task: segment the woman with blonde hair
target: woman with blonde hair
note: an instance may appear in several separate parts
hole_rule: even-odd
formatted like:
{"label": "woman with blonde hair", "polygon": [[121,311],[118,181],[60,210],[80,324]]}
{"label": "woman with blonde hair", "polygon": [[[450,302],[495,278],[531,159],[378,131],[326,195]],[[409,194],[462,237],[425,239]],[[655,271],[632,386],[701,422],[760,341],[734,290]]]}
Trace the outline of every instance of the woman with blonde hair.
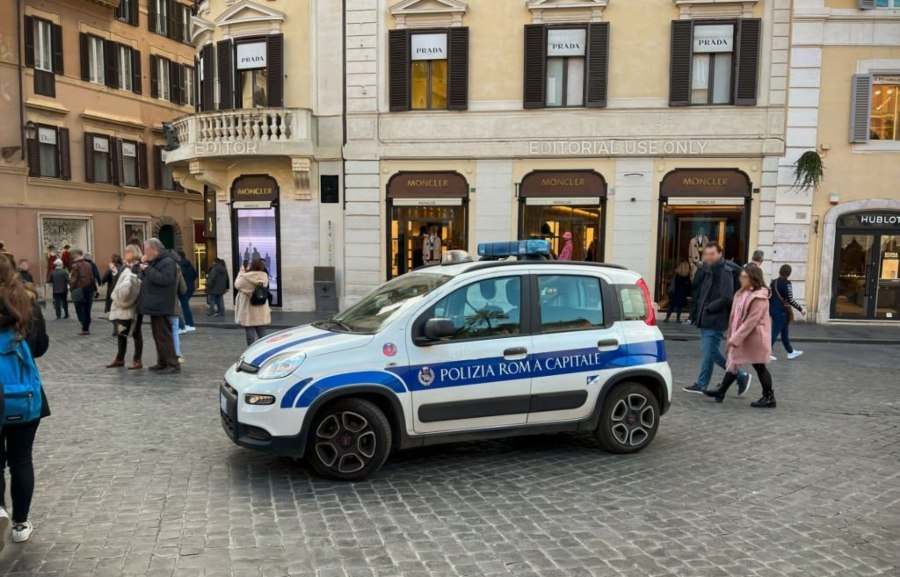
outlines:
{"label": "woman with blonde hair", "polygon": [[114,323],[117,337],[117,354],[114,360],[105,367],[110,368],[125,367],[125,356],[127,351],[128,337],[132,336],[134,343],[134,351],[132,363],[128,366],[129,370],[142,369],[143,340],[141,330],[143,316],[138,313],[138,304],[141,282],[139,265],[143,254],[140,248],[135,244],[130,244],[125,249],[123,255],[125,261],[120,270],[116,270],[113,274],[117,279],[111,294],[111,302],[109,319]]}
{"label": "woman with blonde hair", "polygon": [[682,260],[676,268],[672,279],[669,284],[668,291],[669,302],[666,316],[663,322],[669,322],[673,309],[676,313],[676,318],[677,322],[681,322],[681,314],[692,288],[691,279],[691,270],[690,265],[687,260]]}

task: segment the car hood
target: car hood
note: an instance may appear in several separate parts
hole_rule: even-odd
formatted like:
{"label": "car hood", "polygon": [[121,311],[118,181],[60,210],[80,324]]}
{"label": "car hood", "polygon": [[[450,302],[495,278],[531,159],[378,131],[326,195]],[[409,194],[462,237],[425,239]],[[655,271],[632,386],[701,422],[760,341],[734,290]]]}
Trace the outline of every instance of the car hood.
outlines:
{"label": "car hood", "polygon": [[310,357],[318,356],[335,352],[358,348],[371,342],[374,336],[366,334],[352,334],[328,331],[316,328],[310,325],[306,325],[281,331],[267,336],[250,346],[241,357],[241,362],[254,367],[259,367],[267,360],[275,355],[287,352],[304,352]]}

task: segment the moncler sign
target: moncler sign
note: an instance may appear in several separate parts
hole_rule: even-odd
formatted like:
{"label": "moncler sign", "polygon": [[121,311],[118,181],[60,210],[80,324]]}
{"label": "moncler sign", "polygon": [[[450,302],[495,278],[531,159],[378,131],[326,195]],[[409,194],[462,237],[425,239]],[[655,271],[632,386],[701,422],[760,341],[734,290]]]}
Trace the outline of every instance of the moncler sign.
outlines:
{"label": "moncler sign", "polygon": [[411,37],[411,60],[443,60],[447,59],[447,36],[444,32],[434,34],[413,34]]}
{"label": "moncler sign", "polygon": [[240,70],[266,68],[267,64],[266,57],[266,42],[256,42],[258,43],[240,44],[237,45],[237,69]]}

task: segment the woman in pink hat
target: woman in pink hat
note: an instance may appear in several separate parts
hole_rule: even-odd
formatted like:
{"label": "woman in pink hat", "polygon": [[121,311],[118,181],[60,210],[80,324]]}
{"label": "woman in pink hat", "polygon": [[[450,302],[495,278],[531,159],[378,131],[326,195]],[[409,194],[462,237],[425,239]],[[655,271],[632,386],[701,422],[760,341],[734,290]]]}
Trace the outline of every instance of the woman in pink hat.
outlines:
{"label": "woman in pink hat", "polygon": [[563,234],[563,238],[565,242],[564,246],[559,255],[558,260],[570,261],[573,257],[573,238],[572,233],[567,231]]}

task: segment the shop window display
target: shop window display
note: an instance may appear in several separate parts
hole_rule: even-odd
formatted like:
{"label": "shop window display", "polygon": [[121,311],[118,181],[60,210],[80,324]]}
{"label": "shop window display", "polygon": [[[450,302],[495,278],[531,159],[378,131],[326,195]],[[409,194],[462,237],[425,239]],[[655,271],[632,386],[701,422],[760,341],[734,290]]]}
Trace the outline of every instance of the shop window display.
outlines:
{"label": "shop window display", "polygon": [[[260,260],[264,263],[270,279],[269,288],[273,306],[280,306],[280,298],[278,268],[279,250],[278,252],[277,220],[276,207],[265,209],[239,209],[235,211],[236,233],[235,237],[237,256],[235,266],[240,267],[248,266],[252,260]],[[238,271],[231,271],[233,276]]]}
{"label": "shop window display", "polygon": [[392,206],[391,235],[390,244],[391,256],[389,276],[394,277],[429,264],[439,263],[443,254],[450,250],[459,249],[466,250],[465,206],[461,204],[452,206],[410,206],[396,205]]}

